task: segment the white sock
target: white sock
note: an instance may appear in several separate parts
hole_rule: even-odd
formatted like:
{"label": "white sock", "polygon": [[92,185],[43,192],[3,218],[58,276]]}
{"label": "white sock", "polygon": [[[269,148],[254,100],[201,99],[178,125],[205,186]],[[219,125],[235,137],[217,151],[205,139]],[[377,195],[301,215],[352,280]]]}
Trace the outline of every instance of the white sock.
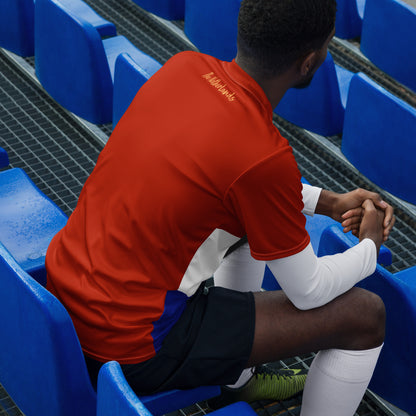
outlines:
{"label": "white sock", "polygon": [[353,416],[359,405],[364,395],[370,381],[382,347],[382,345],[373,349],[358,351],[354,351],[334,349],[330,350],[320,351],[315,358],[308,373],[304,391],[301,412],[300,416]]}
{"label": "white sock", "polygon": [[260,291],[263,280],[265,268],[265,261],[258,261],[251,257],[249,245],[245,244],[238,248],[229,255],[223,259],[219,267],[214,274],[214,280],[215,286],[219,286],[243,292],[251,291],[256,292]]}
{"label": "white sock", "polygon": [[244,369],[236,383],[234,383],[233,385],[229,385],[226,387],[233,388],[239,388],[241,387],[248,382],[253,375],[253,371],[254,367],[250,368],[248,368]]}

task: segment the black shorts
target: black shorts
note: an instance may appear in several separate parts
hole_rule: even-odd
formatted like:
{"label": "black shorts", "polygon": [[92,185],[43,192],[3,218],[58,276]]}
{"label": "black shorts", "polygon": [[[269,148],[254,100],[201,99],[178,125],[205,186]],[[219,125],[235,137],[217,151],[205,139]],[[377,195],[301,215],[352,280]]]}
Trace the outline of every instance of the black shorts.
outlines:
{"label": "black shorts", "polygon": [[[172,389],[187,389],[205,385],[223,385],[235,383],[246,366],[252,349],[255,323],[255,310],[254,297],[251,292],[240,292],[218,287],[212,287],[208,290],[201,287],[194,296],[189,299],[186,308],[178,321],[166,337],[159,352],[152,358],[144,362],[136,364],[125,364],[121,366],[124,374],[129,384],[138,395],[144,395]],[[88,367],[91,371],[91,360],[87,358]]]}

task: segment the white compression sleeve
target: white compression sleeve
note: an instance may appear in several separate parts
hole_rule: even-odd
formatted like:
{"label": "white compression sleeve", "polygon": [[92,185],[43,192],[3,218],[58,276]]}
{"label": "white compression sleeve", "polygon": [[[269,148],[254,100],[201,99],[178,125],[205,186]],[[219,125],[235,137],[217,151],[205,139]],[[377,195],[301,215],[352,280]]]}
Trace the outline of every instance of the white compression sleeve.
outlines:
{"label": "white compression sleeve", "polygon": [[308,373],[302,401],[301,416],[353,416],[367,388],[375,367],[382,345],[373,349],[359,351],[337,350],[336,349],[330,350],[320,351],[315,358]]}
{"label": "white compression sleeve", "polygon": [[303,186],[302,193],[302,197],[304,205],[304,209],[302,211],[305,215],[313,216],[315,212],[316,206],[319,199],[322,188],[316,187],[306,184],[302,184]]}
{"label": "white compression sleeve", "polygon": [[299,253],[285,258],[267,261],[267,264],[285,293],[292,302],[299,309],[306,310],[324,305],[350,289],[358,282],[374,272],[376,265],[376,245],[371,239],[365,239],[358,244],[342,253],[317,258],[310,244]]}

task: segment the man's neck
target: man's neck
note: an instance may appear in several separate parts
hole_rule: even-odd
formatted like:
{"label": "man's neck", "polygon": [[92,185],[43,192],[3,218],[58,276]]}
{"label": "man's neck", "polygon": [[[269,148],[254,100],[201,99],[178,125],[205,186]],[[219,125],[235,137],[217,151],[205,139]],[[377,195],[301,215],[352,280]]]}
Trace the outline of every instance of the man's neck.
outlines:
{"label": "man's neck", "polygon": [[289,71],[277,76],[270,78],[265,78],[260,76],[250,69],[248,65],[245,65],[243,61],[237,56],[235,59],[235,61],[240,67],[242,69],[256,81],[263,90],[266,96],[270,102],[273,109],[276,107],[288,89],[291,88],[293,81],[290,75]]}

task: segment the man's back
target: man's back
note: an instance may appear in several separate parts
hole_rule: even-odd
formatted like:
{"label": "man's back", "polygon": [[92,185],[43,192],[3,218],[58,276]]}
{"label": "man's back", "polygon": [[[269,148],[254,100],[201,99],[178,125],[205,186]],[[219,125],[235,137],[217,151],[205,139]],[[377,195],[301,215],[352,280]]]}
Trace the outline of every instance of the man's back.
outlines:
{"label": "man's back", "polygon": [[[299,216],[302,209],[299,176],[290,148],[272,124],[272,109],[261,87],[234,63],[225,63],[204,55],[188,52],[175,56],[142,88],[121,120],[98,160],[96,167],[82,190],[78,204],[66,227],[53,240],[47,253],[48,287],[68,307],[86,354],[100,361],[115,359],[122,363],[139,362],[152,357],[159,348],[164,337],[183,311],[186,301],[215,270],[227,249],[247,232],[253,236],[253,247],[263,252],[261,232],[257,223],[257,208],[244,188],[267,186],[255,183],[258,177],[278,175],[279,170],[293,172],[283,181],[287,187],[293,186],[297,199]],[[306,240],[305,234],[301,230],[299,240]]]}

